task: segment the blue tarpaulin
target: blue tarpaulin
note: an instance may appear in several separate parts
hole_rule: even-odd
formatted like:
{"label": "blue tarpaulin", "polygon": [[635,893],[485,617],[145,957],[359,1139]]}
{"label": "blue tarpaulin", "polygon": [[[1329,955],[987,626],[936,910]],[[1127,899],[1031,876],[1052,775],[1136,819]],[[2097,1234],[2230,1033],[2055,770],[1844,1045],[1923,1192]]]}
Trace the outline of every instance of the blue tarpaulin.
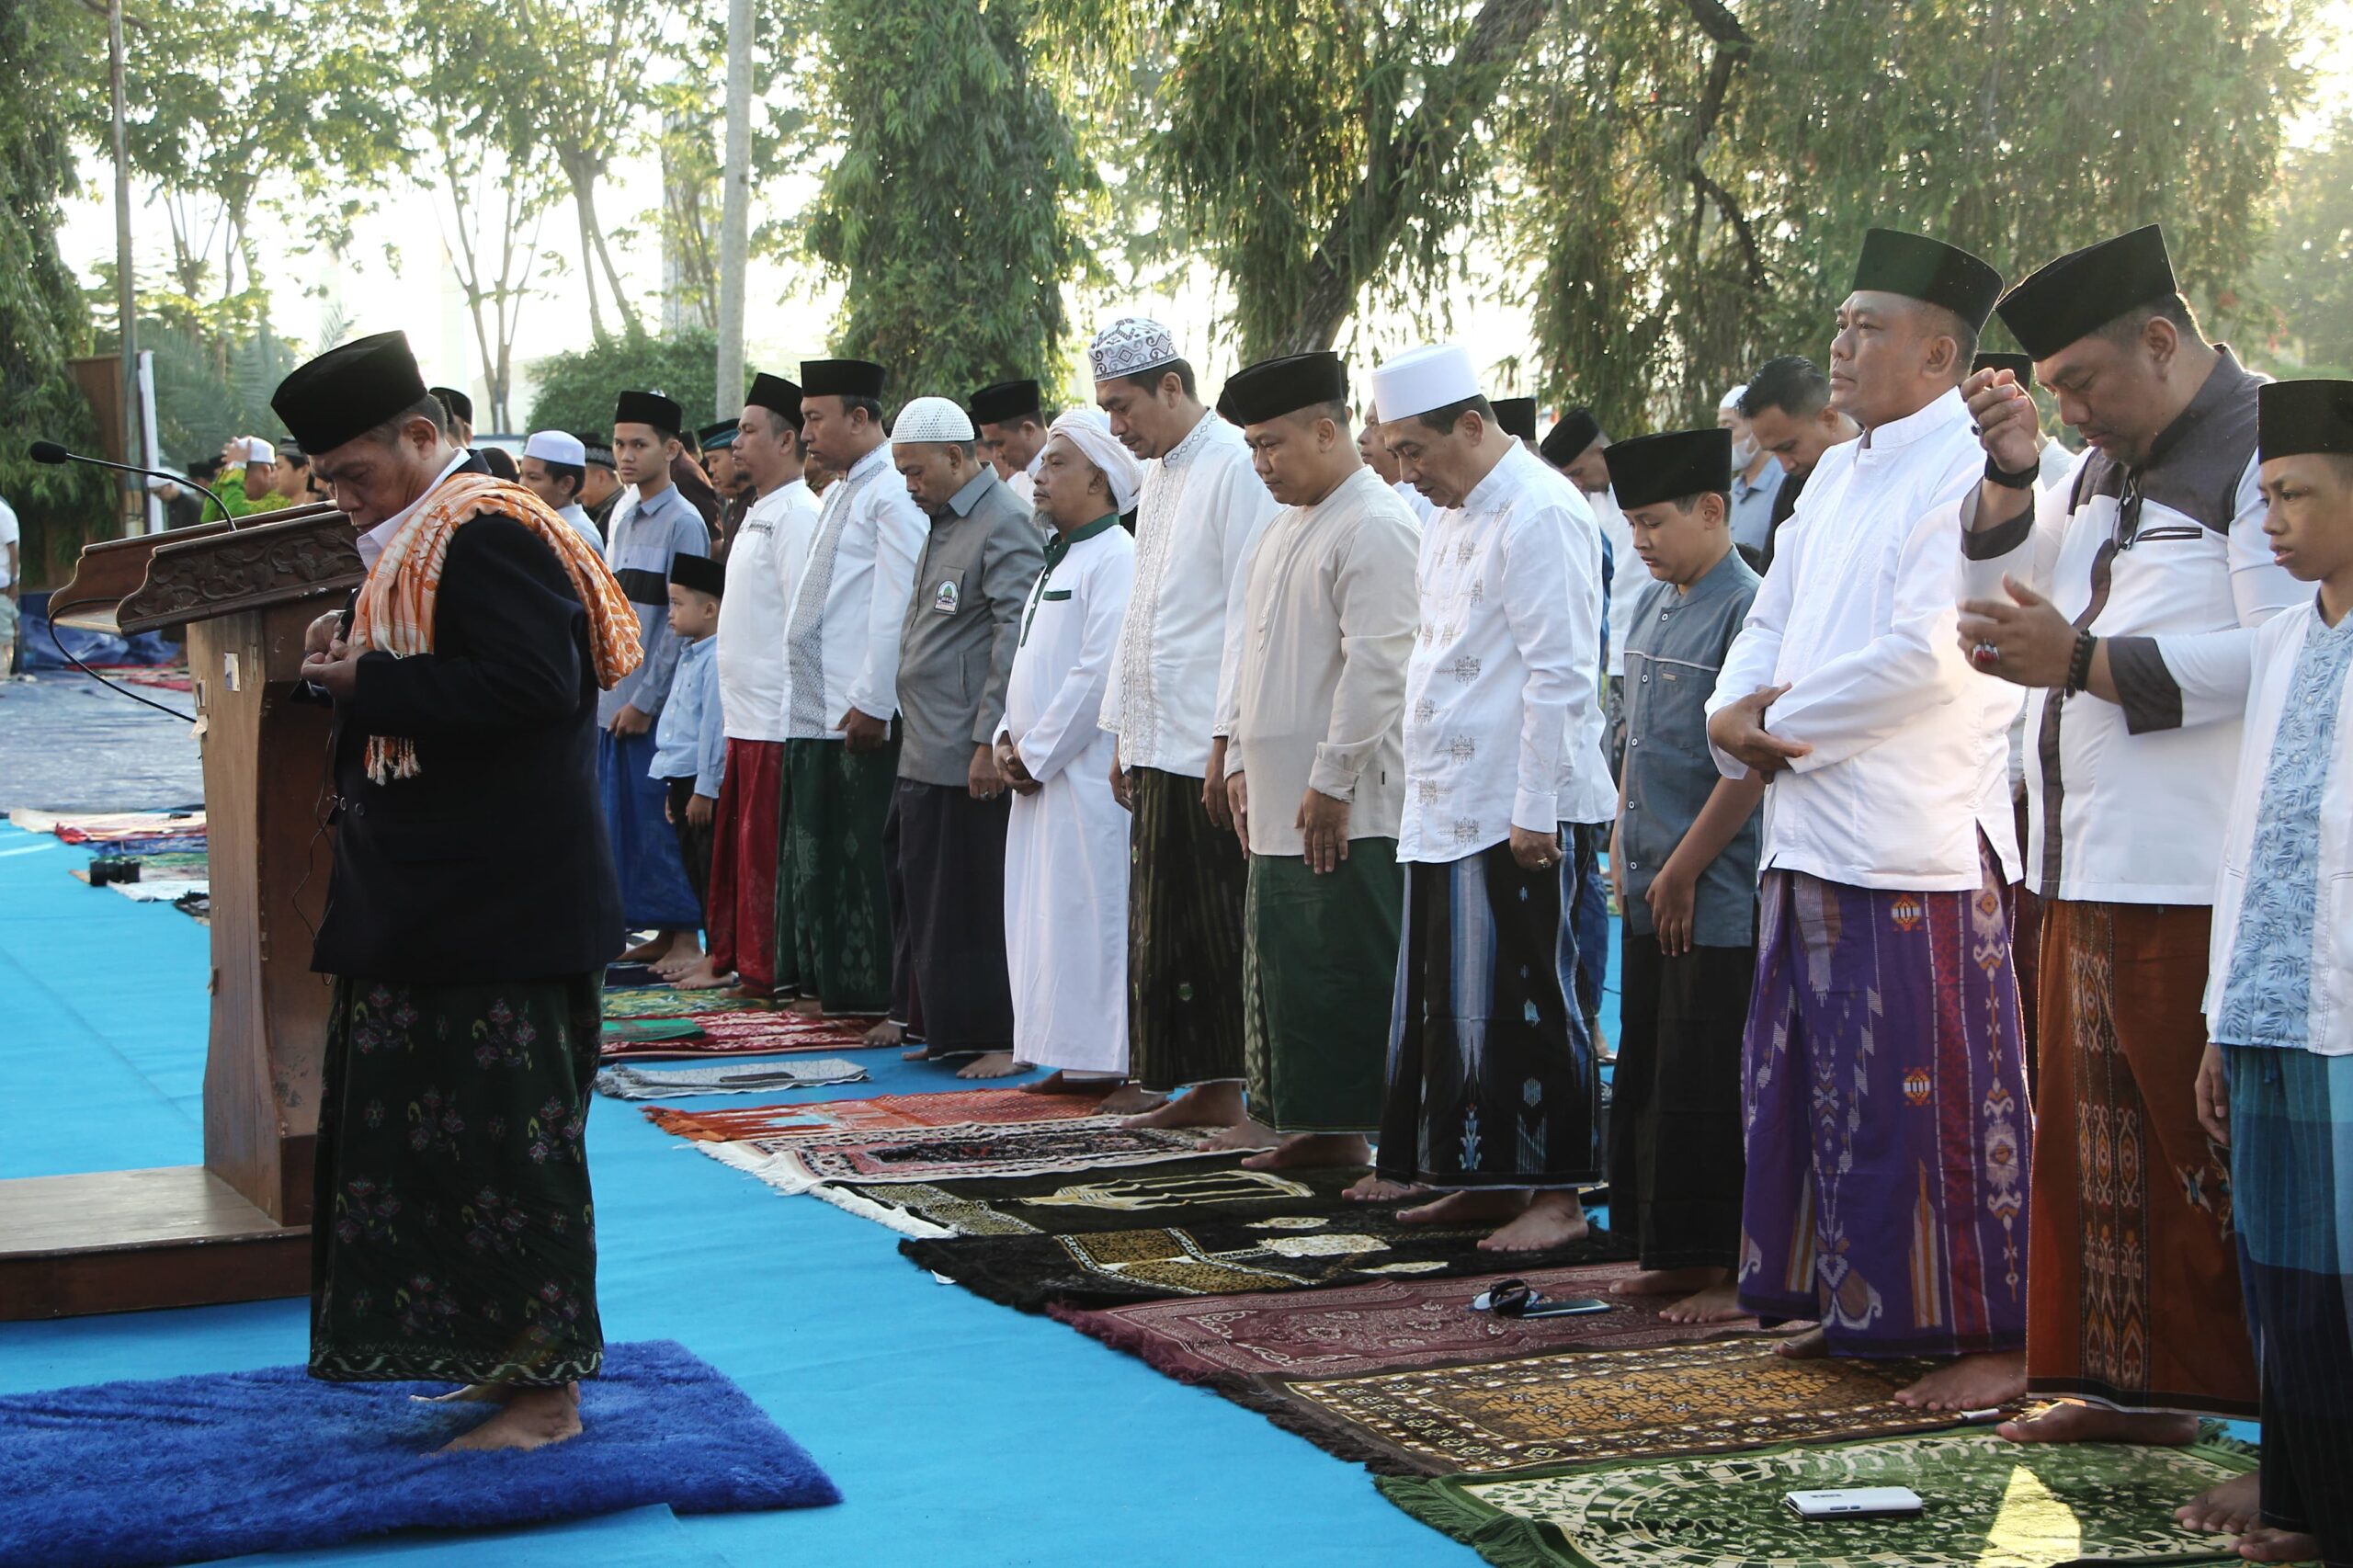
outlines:
{"label": "blue tarpaulin", "polygon": [[[65,627],[55,629],[68,653],[91,665],[164,665],[180,663],[184,657],[182,646],[166,641],[161,633],[150,631],[127,637]],[[22,619],[18,635],[22,669],[28,673],[72,668],[71,661],[60,653],[58,642],[52,639],[47,614],[50,592],[25,592],[19,605]]]}

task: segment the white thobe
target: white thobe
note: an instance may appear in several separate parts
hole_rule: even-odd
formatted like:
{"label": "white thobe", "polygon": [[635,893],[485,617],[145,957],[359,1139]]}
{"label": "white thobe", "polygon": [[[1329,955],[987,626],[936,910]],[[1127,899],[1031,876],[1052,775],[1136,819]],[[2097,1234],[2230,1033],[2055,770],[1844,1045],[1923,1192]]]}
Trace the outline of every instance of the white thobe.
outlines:
{"label": "white thobe", "polygon": [[901,635],[929,523],[892,465],[887,440],[858,460],[826,490],[812,543],[798,566],[783,650],[787,685],[784,701],[788,739],[840,739],[839,722],[850,708],[883,721],[894,717]]}
{"label": "white thobe", "polygon": [[728,738],[776,743],[787,739],[785,642],[788,617],[799,564],[814,532],[819,506],[803,481],[797,479],[759,497],[745,514],[730,548],[717,636],[716,662],[725,732]]}
{"label": "white thobe", "polygon": [[1417,563],[1418,627],[1407,667],[1404,746],[1407,785],[1397,854],[1401,862],[1459,860],[1507,838],[1512,826],[1549,835],[1564,823],[1601,823],[1614,816],[1616,795],[1602,746],[1603,716],[1598,696],[1601,595],[1598,533],[1586,502],[1564,478],[1515,442],[1459,507],[1439,510],[1424,531]]}
{"label": "white thobe", "polygon": [[1148,767],[1197,778],[1205,777],[1211,744],[1235,674],[1225,657],[1228,617],[1239,614],[1245,562],[1277,505],[1256,472],[1240,430],[1206,411],[1194,429],[1147,469],[1139,497],[1134,587],[1102,714],[1101,726],[1120,735],[1120,758],[1129,768]]}
{"label": "white thobe", "polygon": [[[1961,544],[1958,502],[1984,473],[1984,455],[1957,387],[1920,410],[1826,450],[1776,540],[1774,560],[1706,705],[1710,716],[1763,687],[1789,685],[1765,717],[1770,733],[1813,748],[1773,778],[1766,798],[1760,868],[1798,871],[1852,887],[1927,892],[1973,891],[1981,886],[1978,833],[1995,845],[2006,880],[2016,880],[2018,858],[2006,776],[2006,732],[2021,699],[2017,687],[1974,675],[1956,644]],[[1711,746],[1725,777],[1745,778],[1746,767]]]}
{"label": "white thobe", "polygon": [[1012,740],[1040,790],[1013,798],[1007,829],[1004,919],[1018,1061],[1077,1072],[1125,1074],[1128,1065],[1127,911],[1130,851],[1129,814],[1112,796],[1109,777],[1116,739],[1098,721],[1136,567],[1133,541],[1111,517],[1075,533],[1064,551],[1050,542],[1047,567],[1030,591],[1006,689],[1006,712],[997,738]]}

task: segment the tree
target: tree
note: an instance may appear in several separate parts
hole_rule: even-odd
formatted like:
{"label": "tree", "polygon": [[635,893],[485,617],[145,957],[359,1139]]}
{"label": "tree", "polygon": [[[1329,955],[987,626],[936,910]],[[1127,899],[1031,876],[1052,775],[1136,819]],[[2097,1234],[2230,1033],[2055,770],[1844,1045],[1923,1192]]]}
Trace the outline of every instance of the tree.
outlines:
{"label": "tree", "polygon": [[806,220],[809,251],[848,281],[836,349],[883,364],[894,399],[932,392],[960,397],[973,385],[1006,375],[1060,379],[1062,342],[1068,329],[1061,285],[1077,260],[1068,202],[1092,185],[1061,108],[1030,62],[1026,0],[820,0],[820,80],[841,133],[839,153]]}
{"label": "tree", "polygon": [[51,579],[85,539],[110,535],[110,483],[87,468],[35,466],[24,455],[23,436],[47,437],[86,450],[97,443],[96,421],[68,372],[67,360],[86,347],[89,327],[82,296],[55,245],[62,201],[76,186],[64,99],[93,57],[104,58],[104,32],[75,6],[0,6],[0,74],[11,86],[0,98],[0,427],[13,434],[0,448],[0,492],[19,512],[26,534],[19,546],[28,583]]}
{"label": "tree", "polygon": [[671,338],[656,339],[642,333],[634,337],[608,337],[583,349],[551,357],[533,366],[536,395],[527,421],[530,429],[558,428],[579,433],[609,432],[617,392],[623,389],[658,390],[680,403],[688,428],[710,423],[715,403],[716,338],[709,332],[691,328]]}
{"label": "tree", "polygon": [[2164,220],[2185,288],[2227,325],[2262,241],[2262,197],[2277,166],[2283,118],[2302,94],[2285,28],[2270,0],[2226,0],[2196,8],[2147,0],[2040,9],[2007,0],[1919,0],[1896,28],[1879,0],[1756,0],[1735,17],[1714,0],[1684,0],[1662,11],[1623,7],[1563,8],[1539,40],[1527,99],[1508,119],[1525,185],[1501,205],[1515,255],[1531,276],[1542,391],[1596,404],[1613,431],[1696,422],[1760,359],[1785,351],[1822,355],[1864,230],[1877,224],[1934,234],[1983,254],[2014,279],[2064,250],[2150,221]]}
{"label": "tree", "polygon": [[2319,142],[2290,153],[2271,204],[2275,216],[2270,244],[2255,275],[2255,292],[2278,314],[2274,336],[2310,374],[2353,375],[2353,110],[2342,111]]}

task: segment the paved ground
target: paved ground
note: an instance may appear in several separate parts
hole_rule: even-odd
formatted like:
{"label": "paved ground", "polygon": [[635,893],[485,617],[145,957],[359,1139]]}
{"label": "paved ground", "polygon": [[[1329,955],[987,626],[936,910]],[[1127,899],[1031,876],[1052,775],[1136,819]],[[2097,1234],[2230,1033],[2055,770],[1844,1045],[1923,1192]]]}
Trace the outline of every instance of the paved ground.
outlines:
{"label": "paved ground", "polygon": [[[51,672],[27,679],[0,681],[0,811],[17,806],[84,811],[155,809],[201,802],[200,750],[188,723],[113,692],[79,672]],[[136,687],[130,688],[181,714],[193,712],[190,693]]]}

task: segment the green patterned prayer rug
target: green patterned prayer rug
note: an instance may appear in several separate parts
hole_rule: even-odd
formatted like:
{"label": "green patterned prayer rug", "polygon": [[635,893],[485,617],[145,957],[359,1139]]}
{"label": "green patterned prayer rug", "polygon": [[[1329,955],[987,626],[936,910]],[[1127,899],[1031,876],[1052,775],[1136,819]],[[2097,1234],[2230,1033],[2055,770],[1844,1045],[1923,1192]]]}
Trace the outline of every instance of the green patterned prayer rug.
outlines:
{"label": "green patterned prayer rug", "polygon": [[602,1023],[601,1035],[602,1049],[609,1053],[617,1047],[654,1042],[668,1042],[700,1039],[704,1033],[701,1025],[690,1017],[665,1018],[620,1018],[607,1017]]}
{"label": "green patterned prayer rug", "polygon": [[[2254,1467],[2251,1452],[2226,1440],[2173,1449],[2102,1444],[2018,1445],[1981,1429],[1827,1446],[1787,1446],[1742,1453],[1529,1470],[1479,1477],[1380,1478],[1381,1492],[1418,1519],[1472,1546],[1498,1568],[2055,1568],[2059,1563],[2174,1564],[2234,1561],[2231,1537],[2193,1534],[2173,1524],[2173,1510],[2197,1493]],[[1916,1517],[1802,1522],[1783,1504],[1790,1491],[1884,1485],[1909,1486],[1927,1505]]]}
{"label": "green patterned prayer rug", "polygon": [[667,986],[610,987],[603,991],[603,1013],[608,1019],[635,1019],[680,1017],[713,1013],[774,1010],[775,1004],[756,999],[729,997],[716,991],[682,991]]}

